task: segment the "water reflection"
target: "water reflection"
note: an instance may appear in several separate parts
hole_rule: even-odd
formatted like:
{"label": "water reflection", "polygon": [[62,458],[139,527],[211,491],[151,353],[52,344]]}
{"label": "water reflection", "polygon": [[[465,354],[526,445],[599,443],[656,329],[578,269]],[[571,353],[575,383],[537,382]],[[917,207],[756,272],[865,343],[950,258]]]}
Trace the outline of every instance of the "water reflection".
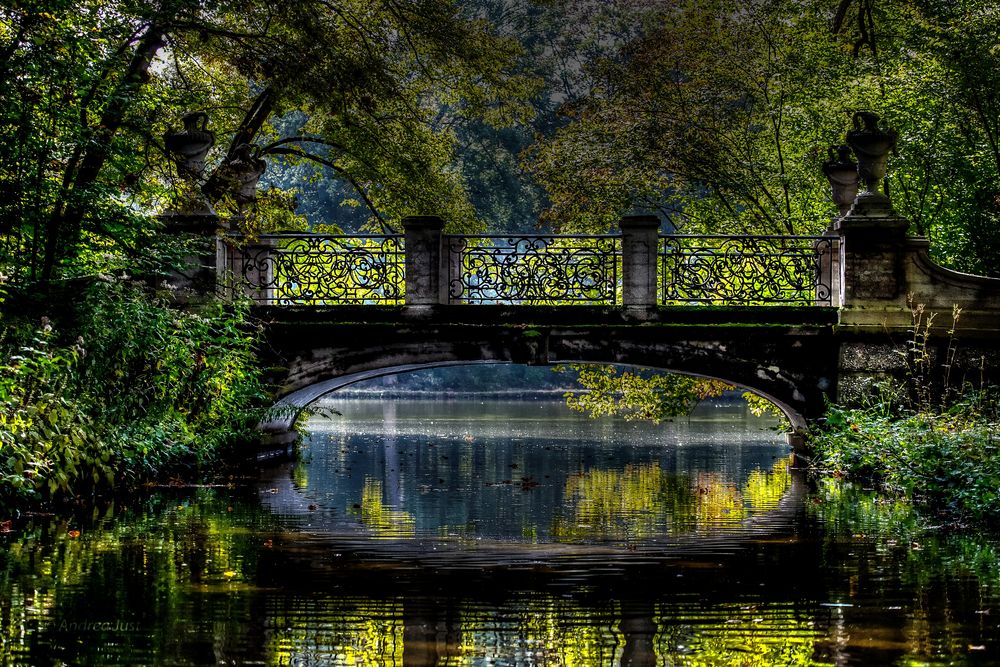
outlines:
{"label": "water reflection", "polygon": [[[676,424],[685,435],[672,444],[631,425],[598,426],[626,431],[628,451],[611,460],[600,442],[572,451],[574,423],[508,415],[523,441],[510,449],[471,459],[462,478],[461,448],[491,438],[480,428],[468,444],[460,425],[445,424],[422,436],[400,405],[393,444],[377,433],[383,457],[366,469],[347,433],[321,434],[334,445],[327,460],[313,452],[311,464],[266,472],[264,486],[238,482],[217,488],[157,490],[140,502],[69,517],[28,516],[0,539],[0,664],[65,665],[213,664],[438,666],[745,665],[1000,665],[1000,540],[987,533],[964,534],[927,524],[906,504],[881,502],[863,490],[826,483],[809,493],[782,466],[783,450],[765,456],[767,432],[737,436],[733,449],[715,448],[702,425]],[[563,477],[526,490],[518,484],[485,485],[508,472],[513,461],[537,477],[543,464],[572,463]],[[454,486],[498,493],[494,501],[448,507],[449,490],[419,491],[432,474]],[[409,454],[411,439],[439,450],[420,467]],[[470,536],[448,537],[453,529],[479,516]],[[532,520],[536,533],[502,531]],[[437,433],[455,433],[458,441],[445,448]],[[560,504],[548,513],[537,508],[549,497]],[[327,477],[342,482],[348,490],[321,486]]]}
{"label": "water reflection", "polygon": [[317,534],[395,539],[430,538],[466,544],[526,543],[599,544],[635,549],[656,544],[658,548],[685,535],[762,527],[791,487],[788,449],[766,422],[734,410],[723,420],[718,412],[674,424],[669,429],[611,418],[595,421],[568,411],[558,402],[492,402],[487,411],[481,402],[464,402],[341,400],[324,405],[339,417],[313,421],[305,461],[275,471],[262,488],[262,502],[295,524]]}

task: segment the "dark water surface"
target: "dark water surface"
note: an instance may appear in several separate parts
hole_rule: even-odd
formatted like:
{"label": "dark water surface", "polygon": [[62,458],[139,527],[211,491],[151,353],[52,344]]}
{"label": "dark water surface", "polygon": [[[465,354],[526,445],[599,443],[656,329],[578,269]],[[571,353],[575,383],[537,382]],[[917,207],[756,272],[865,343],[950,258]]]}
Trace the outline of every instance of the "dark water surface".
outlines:
{"label": "dark water surface", "polygon": [[0,660],[7,665],[563,665],[1000,665],[1000,539],[992,535],[943,529],[917,517],[906,504],[879,502],[863,490],[827,483],[811,486],[788,466],[790,452],[780,436],[739,408],[715,408],[661,427],[612,419],[588,420],[553,402],[339,400],[324,406],[341,414],[314,420],[300,462],[266,467],[259,479],[197,489],[156,489],[144,500],[73,518],[32,516],[0,536]]}

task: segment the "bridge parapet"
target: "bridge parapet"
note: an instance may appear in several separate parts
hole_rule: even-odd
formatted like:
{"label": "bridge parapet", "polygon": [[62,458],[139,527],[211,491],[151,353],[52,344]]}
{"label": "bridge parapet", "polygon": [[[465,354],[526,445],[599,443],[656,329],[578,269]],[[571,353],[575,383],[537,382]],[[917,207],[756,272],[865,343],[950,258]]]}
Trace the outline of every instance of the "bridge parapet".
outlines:
{"label": "bridge parapet", "polygon": [[851,330],[902,333],[914,328],[915,308],[922,307],[924,312],[939,315],[931,327],[942,333],[951,327],[953,307],[961,310],[960,331],[966,334],[1000,337],[1000,279],[966,274],[940,266],[930,259],[928,238],[905,236],[909,223],[892,209],[887,199],[867,200],[859,197],[849,213],[838,220],[835,226],[840,237],[841,293],[840,327]]}
{"label": "bridge parapet", "polygon": [[261,306],[401,305],[421,309],[440,305],[618,306],[638,316],[663,307],[702,305],[725,306],[834,306],[839,263],[837,237],[781,236],[660,235],[656,217],[625,217],[620,224],[620,235],[446,235],[440,217],[407,217],[404,235],[266,235],[255,239],[223,238],[219,261],[222,287],[231,294],[242,293]]}

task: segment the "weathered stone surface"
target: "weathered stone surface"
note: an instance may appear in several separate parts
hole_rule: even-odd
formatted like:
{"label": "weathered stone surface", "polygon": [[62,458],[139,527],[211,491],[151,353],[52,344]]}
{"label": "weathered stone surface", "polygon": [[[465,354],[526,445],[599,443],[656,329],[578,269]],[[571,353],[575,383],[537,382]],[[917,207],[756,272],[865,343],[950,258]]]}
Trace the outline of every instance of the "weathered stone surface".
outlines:
{"label": "weathered stone surface", "polygon": [[905,371],[907,367],[905,351],[905,347],[900,346],[889,343],[859,342],[843,343],[840,348],[840,372],[871,371]]}
{"label": "weathered stone surface", "polygon": [[442,232],[445,222],[438,216],[412,216],[403,219],[404,233],[406,290],[405,299],[407,305],[426,306],[447,302],[447,281],[441,279],[444,267],[442,263]]}
{"label": "weathered stone surface", "polygon": [[627,307],[655,307],[657,302],[658,242],[659,219],[654,216],[627,216],[619,222],[622,238],[622,304]]}
{"label": "weathered stone surface", "polygon": [[897,380],[892,374],[871,372],[842,373],[838,383],[837,402],[843,405],[864,405],[880,395],[883,391],[890,391],[900,386]]}
{"label": "weathered stone surface", "polygon": [[898,297],[901,287],[899,278],[900,268],[897,251],[892,250],[849,254],[845,267],[844,283],[851,298],[856,300],[873,299],[892,299]]}

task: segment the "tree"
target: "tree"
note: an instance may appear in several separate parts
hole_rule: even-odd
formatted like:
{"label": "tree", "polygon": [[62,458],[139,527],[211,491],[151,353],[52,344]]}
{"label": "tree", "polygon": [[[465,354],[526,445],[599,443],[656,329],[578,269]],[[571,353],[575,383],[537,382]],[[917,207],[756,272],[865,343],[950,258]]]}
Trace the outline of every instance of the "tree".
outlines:
{"label": "tree", "polygon": [[563,225],[605,230],[617,217],[635,207],[656,210],[683,231],[758,231],[774,233],[817,231],[828,222],[821,179],[815,167],[830,131],[847,114],[819,107],[815,100],[837,77],[838,69],[826,50],[833,38],[820,39],[820,15],[807,11],[791,23],[780,2],[730,3],[711,0],[694,0],[656,7],[647,14],[645,32],[626,46],[622,59],[592,64],[606,73],[600,78],[608,84],[569,111],[575,120],[533,154],[533,169],[549,187],[554,204],[549,216]]}
{"label": "tree", "polygon": [[[24,281],[90,271],[102,256],[133,257],[145,254],[152,239],[146,217],[166,195],[153,176],[169,171],[160,136],[184,109],[199,108],[212,112],[218,133],[225,138],[204,189],[216,201],[226,196],[220,177],[245,143],[256,153],[324,163],[350,184],[376,217],[393,220],[406,213],[443,212],[466,229],[477,225],[455,162],[453,123],[462,118],[481,118],[500,124],[517,121],[530,111],[520,101],[531,82],[508,71],[519,47],[483,21],[470,20],[449,0],[398,0],[282,3],[172,0],[149,3],[52,0],[16,4],[0,10],[0,79],[12,90],[0,105],[0,179],[5,196],[1,204],[4,262]],[[273,120],[295,109],[304,112],[293,136],[277,136]]]}
{"label": "tree", "polygon": [[930,0],[884,3],[861,0],[790,2],[786,0],[682,0],[646,8],[640,34],[622,46],[619,57],[588,61],[585,66],[602,85],[562,107],[570,122],[534,147],[526,161],[552,200],[546,217],[566,230],[605,231],[618,216],[635,208],[654,210],[682,231],[797,233],[822,231],[833,214],[819,170],[828,145],[841,142],[854,110],[873,110],[900,133],[899,156],[891,161],[889,187],[897,210],[912,221],[914,232],[931,236],[936,259],[959,269],[995,273],[1000,252],[997,211],[1000,117],[997,8],[982,0],[949,3]]}

